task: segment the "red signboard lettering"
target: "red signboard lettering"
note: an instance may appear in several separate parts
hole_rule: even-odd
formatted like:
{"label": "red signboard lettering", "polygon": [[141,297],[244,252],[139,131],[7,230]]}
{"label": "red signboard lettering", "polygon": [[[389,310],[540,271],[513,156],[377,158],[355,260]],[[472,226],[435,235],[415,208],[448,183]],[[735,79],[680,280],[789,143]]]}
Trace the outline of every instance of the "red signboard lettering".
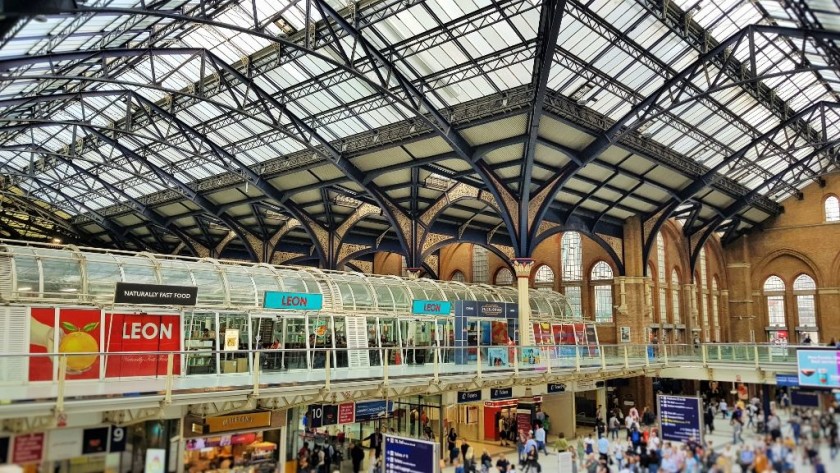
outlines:
{"label": "red signboard lettering", "polygon": [[355,407],[353,401],[352,402],[339,404],[338,409],[338,424],[350,424],[354,422]]}
{"label": "red signboard lettering", "polygon": [[306,297],[294,296],[284,296],[281,302],[282,306],[287,307],[306,307],[308,302]]}
{"label": "red signboard lettering", "polygon": [[15,437],[12,462],[16,464],[36,463],[41,461],[43,453],[45,433],[35,433],[26,435],[19,435]]}
{"label": "red signboard lettering", "polygon": [[[179,351],[181,337],[179,316],[173,315],[106,314],[105,321],[107,352],[115,354],[106,358],[105,377],[150,376],[164,376],[167,372],[167,356],[147,353]],[[180,374],[180,356],[175,354],[173,362],[173,374]]]}

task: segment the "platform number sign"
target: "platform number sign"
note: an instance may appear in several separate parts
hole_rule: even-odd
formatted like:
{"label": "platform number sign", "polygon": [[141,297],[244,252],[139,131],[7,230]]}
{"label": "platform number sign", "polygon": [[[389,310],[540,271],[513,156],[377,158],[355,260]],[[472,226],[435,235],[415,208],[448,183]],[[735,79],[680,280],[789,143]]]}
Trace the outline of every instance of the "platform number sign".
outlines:
{"label": "platform number sign", "polygon": [[313,404],[309,406],[309,409],[311,417],[311,421],[310,428],[317,428],[336,424],[337,418],[338,407],[334,405]]}
{"label": "platform number sign", "polygon": [[113,453],[117,452],[121,452],[125,451],[126,445],[126,431],[124,427],[116,426],[112,426],[111,429],[110,442],[110,446],[109,451]]}

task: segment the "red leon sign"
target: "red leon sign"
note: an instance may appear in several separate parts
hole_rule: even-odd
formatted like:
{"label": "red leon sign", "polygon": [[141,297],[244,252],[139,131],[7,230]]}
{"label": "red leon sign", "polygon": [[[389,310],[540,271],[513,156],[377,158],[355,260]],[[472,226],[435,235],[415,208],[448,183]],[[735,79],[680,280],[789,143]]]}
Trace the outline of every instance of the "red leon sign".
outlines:
{"label": "red leon sign", "polygon": [[20,464],[40,462],[43,455],[45,433],[34,433],[32,434],[16,436],[14,442],[13,457],[12,462],[16,464]]}
{"label": "red leon sign", "polygon": [[353,401],[352,402],[339,404],[338,409],[338,424],[350,424],[354,422],[355,407]]}
{"label": "red leon sign", "polygon": [[[180,350],[181,335],[180,320],[177,315],[106,314],[105,321],[107,352],[112,355],[107,357],[105,373],[107,377],[146,376],[162,376],[167,374],[167,356],[147,353],[162,352],[176,352]],[[174,358],[173,374],[180,374],[180,360],[178,354]],[[118,355],[122,352],[126,355]]]}

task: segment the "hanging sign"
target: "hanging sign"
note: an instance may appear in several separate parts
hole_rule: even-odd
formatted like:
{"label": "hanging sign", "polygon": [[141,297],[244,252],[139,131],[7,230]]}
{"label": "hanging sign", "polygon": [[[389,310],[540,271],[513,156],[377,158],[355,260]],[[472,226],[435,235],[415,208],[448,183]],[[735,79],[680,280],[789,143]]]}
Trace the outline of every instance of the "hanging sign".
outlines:
{"label": "hanging sign", "polygon": [[163,306],[177,305],[178,306],[195,306],[197,302],[197,286],[191,286],[156,285],[141,283],[133,283],[117,282],[116,287],[114,301],[115,304],[137,304]]}
{"label": "hanging sign", "polygon": [[287,292],[265,291],[264,308],[271,309],[294,310],[321,310],[323,305],[323,295],[314,293],[291,293]]}
{"label": "hanging sign", "polygon": [[451,311],[451,303],[448,301],[420,300],[412,300],[412,313],[420,315],[449,315]]}
{"label": "hanging sign", "polygon": [[467,403],[481,401],[482,399],[482,390],[475,390],[473,391],[459,391],[457,394],[457,403]]}
{"label": "hanging sign", "polygon": [[438,452],[438,445],[434,442],[403,437],[384,435],[384,473],[401,473],[405,472],[428,473],[438,473],[440,469],[438,460],[440,456]]}
{"label": "hanging sign", "polygon": [[512,397],[512,387],[506,388],[490,388],[490,396],[491,400],[508,399]]}
{"label": "hanging sign", "polygon": [[41,461],[43,455],[45,435],[44,433],[32,433],[34,434],[19,435],[14,438],[13,454],[12,462],[16,464],[37,463]]}
{"label": "hanging sign", "polygon": [[355,419],[355,406],[354,402],[345,403],[339,404],[338,409],[338,424],[349,424],[354,423]]}
{"label": "hanging sign", "polygon": [[562,393],[566,391],[566,385],[561,383],[551,383],[547,385],[547,393]]}

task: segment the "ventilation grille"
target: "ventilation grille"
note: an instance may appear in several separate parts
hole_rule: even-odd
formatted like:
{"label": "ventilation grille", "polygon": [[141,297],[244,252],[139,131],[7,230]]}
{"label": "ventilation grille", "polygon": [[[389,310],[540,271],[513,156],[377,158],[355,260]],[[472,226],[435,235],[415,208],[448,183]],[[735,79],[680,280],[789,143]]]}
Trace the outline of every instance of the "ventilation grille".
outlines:
{"label": "ventilation grille", "polygon": [[0,327],[4,327],[0,332],[0,353],[22,355],[11,357],[5,356],[0,358],[0,384],[21,384],[28,378],[28,359],[23,355],[28,353],[28,312],[26,307],[8,307],[0,307]]}
{"label": "ventilation grille", "polygon": [[6,300],[10,300],[12,295],[12,259],[7,256],[0,256],[0,299]]}

